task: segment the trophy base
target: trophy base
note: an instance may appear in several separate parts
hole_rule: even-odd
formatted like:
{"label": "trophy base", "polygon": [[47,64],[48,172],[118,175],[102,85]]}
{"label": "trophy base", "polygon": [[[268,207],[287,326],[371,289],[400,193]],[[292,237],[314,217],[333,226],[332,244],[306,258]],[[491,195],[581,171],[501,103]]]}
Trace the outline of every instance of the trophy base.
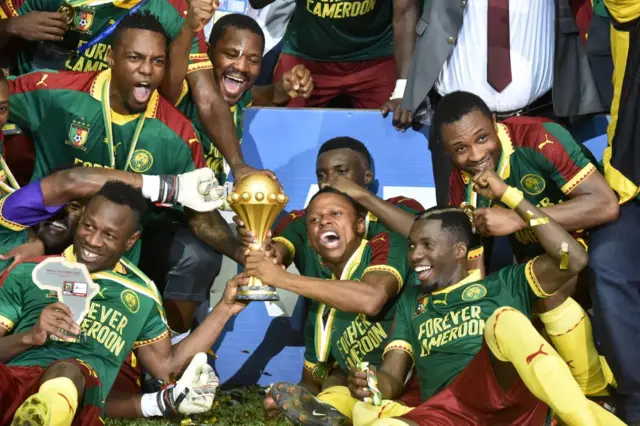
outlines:
{"label": "trophy base", "polygon": [[261,285],[262,286],[242,286],[238,287],[238,292],[236,298],[237,300],[246,301],[279,301],[280,299],[276,292],[274,287]]}

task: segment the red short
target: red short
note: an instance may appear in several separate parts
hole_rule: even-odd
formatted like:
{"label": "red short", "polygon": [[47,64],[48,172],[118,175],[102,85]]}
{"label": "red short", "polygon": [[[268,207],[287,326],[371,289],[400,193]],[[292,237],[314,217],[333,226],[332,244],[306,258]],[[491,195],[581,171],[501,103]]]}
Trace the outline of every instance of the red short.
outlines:
{"label": "red short", "polygon": [[419,425],[440,426],[493,426],[504,425],[527,426],[531,425],[535,426],[544,424],[549,411],[548,406],[531,394],[522,381],[518,379],[509,391],[505,393],[497,382],[493,371],[488,346],[483,342],[482,349],[469,364],[454,380],[449,386],[402,417],[411,420]]}
{"label": "red short", "polygon": [[346,95],[351,101],[354,108],[363,109],[379,109],[390,97],[395,87],[397,72],[394,57],[386,57],[373,60],[334,62],[313,61],[282,53],[274,71],[274,82],[280,81],[284,73],[292,69],[295,65],[302,64],[310,71],[313,79],[314,89],[309,99],[296,98],[291,100],[287,106],[292,107],[324,107],[333,99],[341,95]]}
{"label": "red short", "polygon": [[[40,386],[40,380],[45,371],[42,367],[36,366],[24,367],[10,366],[0,363],[0,425],[9,425],[17,409],[27,398],[37,392]],[[87,403],[88,394],[99,395],[101,383],[95,372],[84,364],[76,360],[64,360],[63,362],[73,363],[82,371],[85,378],[85,403],[80,405],[73,422],[73,426],[103,426],[104,422],[100,418],[101,410],[99,406]]]}
{"label": "red short", "polygon": [[112,387],[112,390],[118,391],[124,393],[133,393],[137,394],[141,393],[141,389],[142,371],[136,360],[133,363],[135,355],[131,352],[124,361]]}
{"label": "red short", "polygon": [[404,393],[400,396],[399,401],[405,405],[409,407],[416,407],[421,405],[422,401],[420,391],[419,381],[417,373],[414,371],[410,379],[406,384],[404,389]]}

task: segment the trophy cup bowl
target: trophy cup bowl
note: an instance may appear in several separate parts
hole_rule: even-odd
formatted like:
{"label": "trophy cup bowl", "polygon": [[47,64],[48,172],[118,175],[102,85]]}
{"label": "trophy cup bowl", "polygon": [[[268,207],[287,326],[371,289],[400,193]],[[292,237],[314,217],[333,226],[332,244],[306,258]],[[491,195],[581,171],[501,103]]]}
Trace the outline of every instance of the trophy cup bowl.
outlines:
{"label": "trophy cup bowl", "polygon": [[[283,210],[288,201],[288,197],[284,194],[280,184],[272,179],[266,173],[255,173],[244,177],[237,182],[233,191],[227,198],[228,204],[244,223],[248,230],[252,231],[258,240],[252,249],[259,250],[266,239],[268,232],[278,216]],[[238,287],[237,300],[250,301],[278,301],[279,299],[274,287],[263,284],[257,277],[250,277],[248,285]]]}

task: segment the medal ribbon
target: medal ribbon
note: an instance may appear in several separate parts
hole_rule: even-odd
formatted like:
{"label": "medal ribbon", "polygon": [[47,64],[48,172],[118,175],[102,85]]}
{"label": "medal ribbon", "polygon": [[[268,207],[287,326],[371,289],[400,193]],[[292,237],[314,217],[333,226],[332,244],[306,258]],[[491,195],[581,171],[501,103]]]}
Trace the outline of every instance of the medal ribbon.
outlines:
{"label": "medal ribbon", "polygon": [[[120,18],[110,25],[102,32],[93,37],[88,43],[78,47],[77,52],[80,56],[85,51],[96,44],[98,44],[113,33],[118,25],[124,17],[131,15],[138,11],[146,2],[148,0],[143,0],[132,8],[129,11],[126,15]],[[67,3],[74,8],[95,3],[105,4],[106,3],[113,3],[113,1],[103,2],[98,2],[95,0],[69,0]]]}
{"label": "medal ribbon", "polygon": [[[331,344],[332,327],[336,312],[336,308],[330,308],[323,303],[319,308],[317,315],[316,322],[315,339],[316,355],[319,363],[323,363],[327,361],[330,352]],[[361,263],[362,254],[368,242],[366,239],[363,239],[359,247],[349,259],[342,272],[340,280],[349,280]],[[325,322],[325,312],[328,308],[329,311]],[[333,275],[332,279],[337,278]]]}
{"label": "medal ribbon", "polygon": [[[102,104],[103,118],[107,140],[108,148],[110,156],[110,166],[112,169],[116,169],[116,164],[113,133],[112,114],[110,104],[109,91],[111,79],[110,74],[105,80],[102,86]],[[128,170],[130,161],[134,152],[144,124],[146,113],[140,113],[136,126],[130,149],[129,150],[126,162],[123,169],[124,171]]]}

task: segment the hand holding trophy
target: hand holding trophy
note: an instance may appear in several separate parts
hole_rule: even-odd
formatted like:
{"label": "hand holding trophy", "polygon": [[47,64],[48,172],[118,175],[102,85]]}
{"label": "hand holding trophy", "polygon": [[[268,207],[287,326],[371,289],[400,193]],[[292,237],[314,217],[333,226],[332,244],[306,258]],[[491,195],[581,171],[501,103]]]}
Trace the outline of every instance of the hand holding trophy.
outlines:
{"label": "hand holding trophy", "polygon": [[[248,175],[240,179],[236,184],[234,190],[227,198],[228,204],[244,223],[247,228],[254,233],[257,241],[252,249],[259,250],[263,244],[271,227],[288,202],[288,198],[284,193],[279,183],[263,172]],[[257,277],[250,277],[248,285],[239,287],[237,299],[245,301],[278,301],[279,297],[272,286],[264,285]]]}

